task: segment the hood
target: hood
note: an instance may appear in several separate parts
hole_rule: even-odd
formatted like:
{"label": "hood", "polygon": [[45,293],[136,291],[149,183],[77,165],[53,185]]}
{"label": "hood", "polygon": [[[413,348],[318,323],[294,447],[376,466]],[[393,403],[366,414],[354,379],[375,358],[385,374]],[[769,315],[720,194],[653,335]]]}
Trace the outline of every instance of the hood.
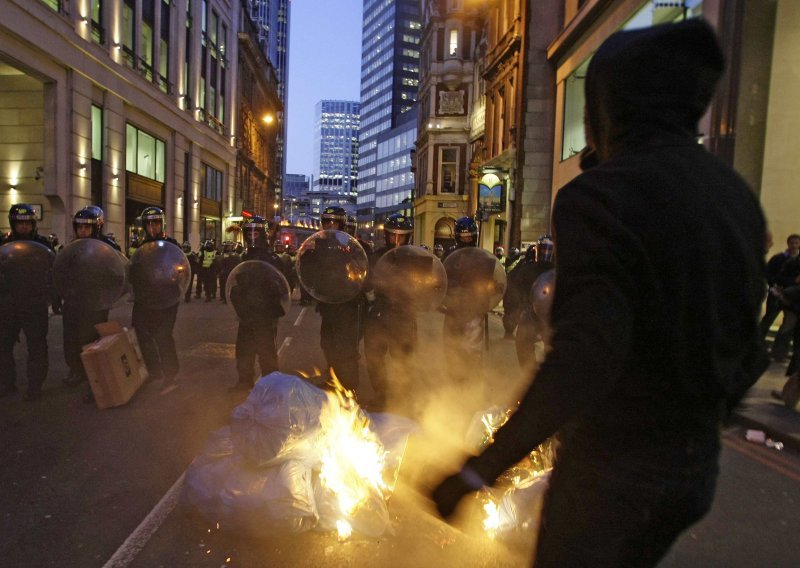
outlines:
{"label": "hood", "polygon": [[590,62],[585,83],[587,125],[591,130],[598,153],[607,156],[634,137],[640,139],[663,131],[678,132],[691,136],[696,135],[697,124],[711,101],[716,84],[724,69],[724,58],[714,31],[703,19],[692,19],[683,22],[615,33],[602,44]]}

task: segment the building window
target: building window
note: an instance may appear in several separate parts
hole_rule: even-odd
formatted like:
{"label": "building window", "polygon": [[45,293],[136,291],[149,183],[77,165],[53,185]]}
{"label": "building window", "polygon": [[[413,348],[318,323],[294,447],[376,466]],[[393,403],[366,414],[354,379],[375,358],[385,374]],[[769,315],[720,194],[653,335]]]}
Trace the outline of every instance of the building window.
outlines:
{"label": "building window", "polygon": [[222,172],[204,163],[201,172],[201,178],[202,196],[215,201],[221,201],[222,199],[223,176]]}
{"label": "building window", "polygon": [[123,21],[122,25],[123,45],[124,60],[126,65],[133,68],[135,65],[135,61],[136,45],[135,40],[136,36],[135,29],[135,0],[125,0],[122,10]]}
{"label": "building window", "polygon": [[61,0],[43,0],[45,4],[51,8],[53,10],[60,13],[62,4]]}
{"label": "building window", "polygon": [[153,44],[154,38],[155,12],[154,0],[144,0],[142,4],[142,28],[141,32],[142,40],[141,50],[140,69],[142,73],[148,81],[153,81],[153,70],[154,48]]}
{"label": "building window", "polygon": [[130,124],[126,124],[126,170],[141,176],[161,182],[165,182],[165,165],[166,161],[165,150],[165,142],[137,128]]}
{"label": "building window", "polygon": [[585,96],[584,87],[586,70],[590,61],[590,57],[565,79],[564,87],[563,137],[562,142],[561,159],[565,160],[579,153],[586,146],[583,117],[585,102]]}
{"label": "building window", "polygon": [[192,45],[192,35],[191,0],[187,0],[186,7],[185,42],[185,49],[184,72],[182,80],[182,94],[184,98],[183,106],[184,110],[193,110],[191,96],[189,92],[190,86],[190,77],[192,72],[191,67]]}
{"label": "building window", "polygon": [[449,34],[448,55],[451,57],[456,57],[458,50],[458,29],[451,29]]}
{"label": "building window", "polygon": [[439,185],[441,193],[456,193],[458,186],[458,155],[459,151],[458,147],[446,147],[440,149],[440,162],[441,166],[440,173],[440,183]]}
{"label": "building window", "polygon": [[92,159],[97,160],[102,160],[103,156],[102,147],[102,134],[103,130],[102,113],[102,108],[92,104],[91,111],[91,137]]}
{"label": "building window", "polygon": [[161,0],[161,14],[159,44],[159,61],[157,78],[157,82],[160,90],[165,93],[171,92],[169,80],[169,62],[170,50],[169,46],[170,30],[170,0]]}
{"label": "building window", "polygon": [[91,29],[91,33],[93,41],[100,44],[105,44],[105,29],[103,25],[104,4],[103,0],[91,0],[90,5]]}

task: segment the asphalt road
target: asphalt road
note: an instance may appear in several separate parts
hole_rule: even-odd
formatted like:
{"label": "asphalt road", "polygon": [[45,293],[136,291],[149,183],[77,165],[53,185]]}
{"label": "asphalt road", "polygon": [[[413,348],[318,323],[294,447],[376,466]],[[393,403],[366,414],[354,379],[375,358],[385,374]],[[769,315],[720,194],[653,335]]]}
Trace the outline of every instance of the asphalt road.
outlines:
{"label": "asphalt road", "polygon": [[[490,349],[483,369],[460,369],[464,383],[483,386],[448,390],[441,348],[441,315],[431,313],[420,320],[420,356],[408,374],[407,366],[392,370],[398,406],[419,416],[422,429],[409,443],[398,489],[388,504],[395,532],[377,539],[355,536],[341,543],[334,534],[313,532],[292,536],[274,535],[257,539],[217,529],[216,524],[197,515],[180,498],[180,478],[211,433],[227,423],[231,411],[245,396],[225,389],[236,380],[233,352],[236,324],[232,310],[218,303],[193,302],[181,306],[175,332],[181,361],[180,388],[162,396],[158,383],[145,385],[127,406],[102,411],[80,401],[85,387],[67,388],[59,382],[66,372],[61,351],[60,316],[51,317],[50,340],[51,370],[42,401],[23,404],[20,396],[0,399],[0,484],[1,488],[0,566],[109,566],[113,557],[117,566],[155,567],[284,566],[529,566],[534,533],[531,529],[493,540],[476,528],[476,515],[468,510],[463,526],[454,529],[436,517],[420,494],[460,457],[459,441],[474,410],[513,401],[524,384],[513,353],[513,342],[503,341],[499,318],[490,317]],[[742,430],[733,428],[726,432],[718,494],[712,513],[683,536],[661,566],[800,566],[797,536],[800,526],[800,459],[788,450],[778,451],[744,442]],[[324,366],[318,343],[318,315],[310,308],[303,309],[296,301],[279,327],[281,370],[292,374]],[[123,301],[112,311],[112,318],[129,324],[131,304]],[[19,374],[24,378],[24,345],[17,348]],[[367,383],[358,397],[368,405],[372,391]]]}

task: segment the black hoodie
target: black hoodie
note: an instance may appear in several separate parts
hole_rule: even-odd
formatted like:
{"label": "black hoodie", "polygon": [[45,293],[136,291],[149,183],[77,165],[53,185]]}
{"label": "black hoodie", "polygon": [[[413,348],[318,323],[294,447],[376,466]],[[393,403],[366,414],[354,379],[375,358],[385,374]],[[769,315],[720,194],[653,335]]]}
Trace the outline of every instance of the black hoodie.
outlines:
{"label": "black hoodie", "polygon": [[[759,346],[757,324],[765,284],[763,261],[766,227],[757,199],[740,177],[695,141],[696,124],[710,102],[714,84],[722,72],[722,56],[713,32],[703,20],[692,21],[614,34],[600,47],[589,67],[586,84],[587,114],[598,148],[598,162],[559,191],[553,210],[557,278],[552,313],[552,347],[518,409],[483,455],[468,462],[488,483],[555,432],[561,431],[564,449],[609,460],[628,454],[672,466],[682,461],[717,459],[720,420],[763,370],[764,358]],[[694,457],[683,452],[688,445],[702,450]]]}

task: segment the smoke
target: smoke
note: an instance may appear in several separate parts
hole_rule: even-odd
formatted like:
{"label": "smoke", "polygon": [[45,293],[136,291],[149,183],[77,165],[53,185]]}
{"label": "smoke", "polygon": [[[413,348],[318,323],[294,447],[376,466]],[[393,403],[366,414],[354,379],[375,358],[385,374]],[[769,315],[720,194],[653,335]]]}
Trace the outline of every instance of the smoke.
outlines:
{"label": "smoke", "polygon": [[387,411],[406,415],[417,421],[420,429],[410,440],[401,474],[404,480],[425,496],[445,476],[458,470],[468,456],[478,453],[481,441],[480,416],[489,409],[513,409],[530,382],[531,372],[522,372],[517,361],[514,343],[503,339],[496,316],[490,315],[489,351],[485,349],[482,317],[467,327],[467,333],[459,339],[440,313],[420,315],[417,350],[405,360],[386,357],[389,388]]}

